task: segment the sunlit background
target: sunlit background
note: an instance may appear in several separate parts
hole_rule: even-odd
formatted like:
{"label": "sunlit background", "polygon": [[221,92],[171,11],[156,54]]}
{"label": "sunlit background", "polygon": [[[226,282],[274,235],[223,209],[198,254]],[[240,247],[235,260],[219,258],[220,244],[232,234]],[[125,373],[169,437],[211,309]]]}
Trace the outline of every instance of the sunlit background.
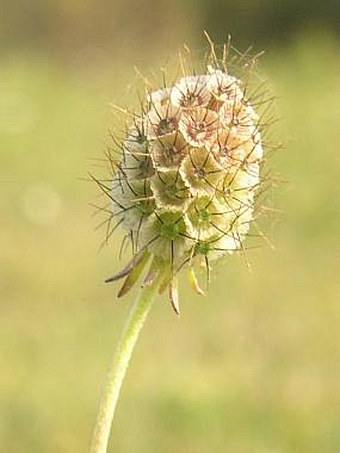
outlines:
{"label": "sunlit background", "polygon": [[130,453],[335,453],[340,451],[340,278],[340,125],[340,54],[339,39],[340,3],[335,1],[277,0],[176,0],[102,1],[88,0],[6,1],[0,17],[0,279],[1,290],[0,451],[8,453],[87,452],[93,426],[102,383],[133,294],[117,302],[115,285],[104,285],[103,280],[117,270],[120,233],[98,254],[105,230],[94,231],[98,221],[91,217],[97,194],[95,186],[83,180],[88,171],[96,172],[96,158],[103,157],[108,126],[113,126],[111,102],[139,104],[134,88],[137,78],[134,66],[149,72],[157,69],[185,43],[198,52],[206,48],[203,28],[219,43],[231,32],[234,45],[243,51],[250,44],[266,53],[261,60],[261,70],[270,78],[277,98],[277,117],[283,119],[275,128],[287,148],[271,156],[270,167],[286,181],[268,192],[268,203],[281,211],[268,217],[261,225],[277,250],[273,251],[264,241],[262,248],[248,251],[251,272],[241,257],[231,257],[214,273],[208,298],[196,297],[183,282],[181,294],[182,314],[178,320],[164,298],[155,305],[136,350],[119,404],[110,446],[112,452]]}

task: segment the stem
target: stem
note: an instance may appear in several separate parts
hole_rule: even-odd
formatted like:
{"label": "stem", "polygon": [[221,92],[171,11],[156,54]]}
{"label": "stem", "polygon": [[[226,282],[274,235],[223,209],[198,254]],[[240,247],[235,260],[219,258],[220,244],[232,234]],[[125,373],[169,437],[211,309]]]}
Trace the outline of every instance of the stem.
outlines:
{"label": "stem", "polygon": [[133,350],[142,327],[149,312],[159,285],[159,278],[156,278],[154,282],[149,286],[143,288],[139,296],[136,300],[131,309],[111,366],[108,373],[107,382],[102,395],[98,414],[92,440],[91,453],[106,453],[110,434],[111,426],[120,392]]}

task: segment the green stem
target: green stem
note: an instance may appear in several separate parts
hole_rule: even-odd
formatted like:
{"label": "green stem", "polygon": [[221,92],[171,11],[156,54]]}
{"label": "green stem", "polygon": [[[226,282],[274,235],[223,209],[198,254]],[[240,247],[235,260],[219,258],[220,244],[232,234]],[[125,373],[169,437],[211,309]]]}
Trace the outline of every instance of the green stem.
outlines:
{"label": "green stem", "polygon": [[142,289],[140,294],[131,309],[128,318],[127,323],[124,329],[111,366],[108,373],[107,382],[103,392],[92,440],[91,453],[106,453],[110,434],[111,426],[120,392],[121,388],[133,350],[142,327],[149,312],[151,307],[159,285],[159,278],[156,278],[152,284]]}

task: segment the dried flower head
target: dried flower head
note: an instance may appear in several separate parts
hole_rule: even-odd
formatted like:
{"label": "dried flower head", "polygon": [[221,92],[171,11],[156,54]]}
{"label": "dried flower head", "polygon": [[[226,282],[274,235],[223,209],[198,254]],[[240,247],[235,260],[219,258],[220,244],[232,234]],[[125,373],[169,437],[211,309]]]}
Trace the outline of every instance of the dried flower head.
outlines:
{"label": "dried flower head", "polygon": [[126,129],[122,138],[113,137],[114,145],[120,153],[118,160],[110,154],[111,170],[108,182],[96,180],[100,187],[109,198],[110,204],[105,210],[109,215],[109,231],[114,218],[114,230],[118,225],[125,230],[127,238],[132,247],[133,257],[124,269],[106,281],[113,281],[126,278],[118,296],[125,294],[137,280],[148,263],[151,263],[144,279],[144,285],[149,285],[161,272],[163,276],[161,290],[169,288],[170,302],[178,313],[177,276],[179,271],[185,267],[189,268],[191,279],[198,291],[202,292],[198,286],[194,269],[203,265],[209,277],[211,263],[219,258],[243,249],[243,242],[254,219],[259,188],[264,185],[265,178],[259,175],[265,148],[263,137],[269,123],[257,109],[267,105],[266,91],[260,82],[251,87],[257,58],[239,54],[232,49],[229,42],[223,46],[221,60],[216,55],[214,44],[210,40],[210,51],[203,70],[199,73],[188,69],[188,59],[180,58],[181,75],[171,85],[165,82],[163,87],[155,90],[147,86],[148,93],[139,113],[124,110],[128,117]]}

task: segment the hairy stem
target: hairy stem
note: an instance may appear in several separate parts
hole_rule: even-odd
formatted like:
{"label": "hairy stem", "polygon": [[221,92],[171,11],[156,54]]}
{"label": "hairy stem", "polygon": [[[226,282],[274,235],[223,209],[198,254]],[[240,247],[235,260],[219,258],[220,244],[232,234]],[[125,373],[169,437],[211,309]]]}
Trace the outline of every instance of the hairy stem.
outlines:
{"label": "hairy stem", "polygon": [[91,453],[106,453],[113,419],[122,384],[127,370],[132,353],[142,327],[148,314],[160,283],[159,278],[156,278],[154,282],[149,286],[143,288],[132,307],[130,311],[126,325],[124,329],[111,366],[109,370],[106,385],[103,390],[98,414],[92,440]]}

